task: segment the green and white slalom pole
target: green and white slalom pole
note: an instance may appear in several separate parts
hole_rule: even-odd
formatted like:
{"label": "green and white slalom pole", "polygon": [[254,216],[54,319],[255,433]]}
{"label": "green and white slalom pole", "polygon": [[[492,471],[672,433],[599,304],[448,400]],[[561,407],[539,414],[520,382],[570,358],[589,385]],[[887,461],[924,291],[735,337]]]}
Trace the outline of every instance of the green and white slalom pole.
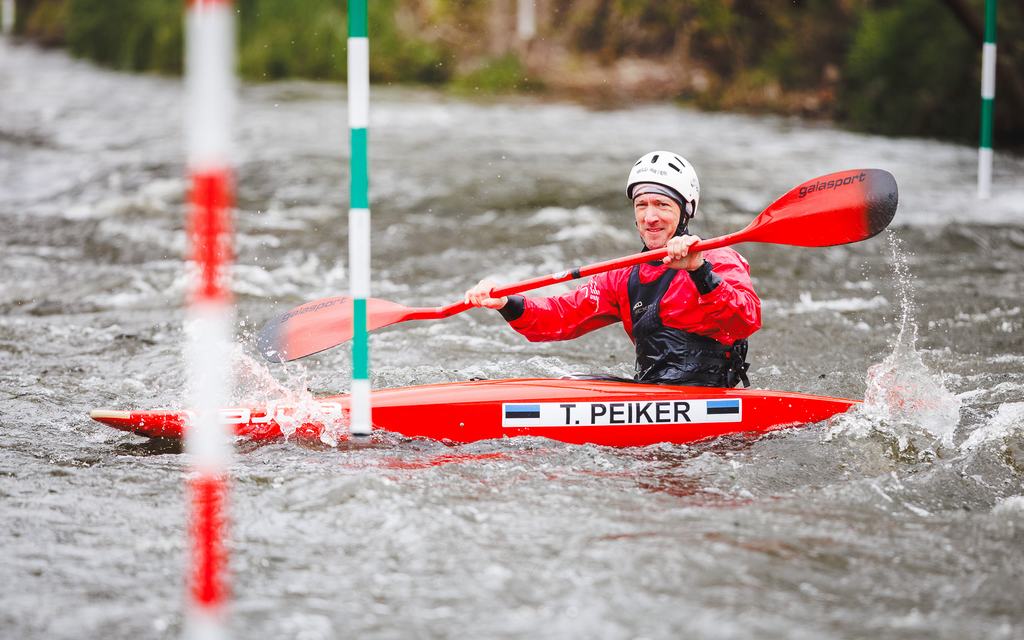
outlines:
{"label": "green and white slalom pole", "polygon": [[227,548],[225,540],[227,517],[228,472],[232,451],[231,435],[219,414],[228,401],[231,389],[234,312],[229,279],[232,258],[231,239],[232,173],[229,163],[235,96],[234,59],[234,11],[231,0],[186,0],[185,89],[187,165],[191,180],[188,219],[188,234],[192,266],[186,328],[186,358],[189,369],[189,406],[192,411],[186,433],[186,449],[191,455],[192,468],[188,478],[190,505],[190,537],[189,598],[184,637],[205,640],[226,637],[224,616],[227,597]]}
{"label": "green and white slalom pole", "polygon": [[352,346],[352,368],[350,434],[354,436],[370,435],[371,430],[371,413],[369,367],[369,339],[367,327],[367,300],[370,295],[370,215],[368,195],[369,48],[367,22],[367,0],[348,0],[348,99],[350,134],[350,200],[349,223],[349,263],[354,332]]}
{"label": "green and white slalom pole", "polygon": [[986,12],[985,37],[983,46],[981,96],[981,125],[978,166],[978,198],[987,199],[991,194],[993,155],[993,119],[996,76],[996,30],[997,0],[986,0]]}

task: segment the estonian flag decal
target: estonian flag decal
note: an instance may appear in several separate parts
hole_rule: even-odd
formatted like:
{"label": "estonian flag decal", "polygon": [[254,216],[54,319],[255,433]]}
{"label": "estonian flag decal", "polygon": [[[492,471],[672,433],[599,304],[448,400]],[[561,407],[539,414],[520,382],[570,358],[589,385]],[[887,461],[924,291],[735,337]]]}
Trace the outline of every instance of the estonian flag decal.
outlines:
{"label": "estonian flag decal", "polygon": [[740,408],[740,403],[739,399],[734,399],[730,400],[707,400],[707,415],[739,414]]}
{"label": "estonian flag decal", "polygon": [[527,419],[529,418],[540,419],[540,404],[507,404],[505,407],[505,419]]}

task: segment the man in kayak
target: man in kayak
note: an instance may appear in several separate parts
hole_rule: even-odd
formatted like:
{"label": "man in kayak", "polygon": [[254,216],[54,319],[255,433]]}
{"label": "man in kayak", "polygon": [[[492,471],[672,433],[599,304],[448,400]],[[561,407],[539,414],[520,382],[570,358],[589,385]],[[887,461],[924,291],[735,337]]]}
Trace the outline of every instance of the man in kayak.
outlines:
{"label": "man in kayak", "polygon": [[466,292],[465,299],[469,304],[498,310],[511,327],[531,341],[568,340],[620,320],[636,347],[636,381],[665,384],[734,387],[741,380],[747,387],[746,339],[761,326],[760,301],[752,286],[747,261],[732,248],[690,252],[690,247],[701,239],[688,233],[688,223],[695,215],[699,201],[699,181],[692,165],[679,155],[666,151],[655,151],[642,156],[630,170],[625,193],[633,204],[636,225],[646,250],[669,249],[665,260],[619,269],[594,276],[586,285],[566,294],[542,298],[528,298],[517,295],[493,298],[488,294],[497,284],[487,278]]}

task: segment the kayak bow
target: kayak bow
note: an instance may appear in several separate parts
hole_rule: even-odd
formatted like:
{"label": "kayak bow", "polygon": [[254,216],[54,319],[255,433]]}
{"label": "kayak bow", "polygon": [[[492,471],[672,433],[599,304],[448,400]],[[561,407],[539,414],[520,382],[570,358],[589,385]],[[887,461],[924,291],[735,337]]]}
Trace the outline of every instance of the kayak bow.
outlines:
{"label": "kayak bow", "polygon": [[[778,391],[653,385],[621,381],[558,379],[510,379],[435,384],[378,390],[373,393],[373,428],[409,436],[458,443],[517,436],[538,436],[569,443],[624,447],[649,445],[663,442],[683,444],[729,434],[766,431],[818,422],[849,409],[855,400]],[[318,438],[325,426],[348,425],[349,396],[339,395],[319,398],[308,406],[281,404],[223,409],[220,420],[231,426],[238,437],[257,441],[279,438],[288,432],[300,437]],[[181,410],[124,411],[97,410],[90,412],[92,418],[114,428],[153,438],[182,438],[190,419],[190,412]]]}

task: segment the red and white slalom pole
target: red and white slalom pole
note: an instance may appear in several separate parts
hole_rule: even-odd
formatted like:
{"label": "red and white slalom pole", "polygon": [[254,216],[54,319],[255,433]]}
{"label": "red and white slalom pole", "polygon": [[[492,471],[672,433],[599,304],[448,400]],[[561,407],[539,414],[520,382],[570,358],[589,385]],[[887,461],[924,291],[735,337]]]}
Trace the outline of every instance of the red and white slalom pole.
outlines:
{"label": "red and white slalom pole", "polygon": [[232,177],[228,162],[235,95],[234,62],[234,17],[231,0],[187,0],[185,69],[187,157],[191,186],[188,228],[194,280],[191,289],[186,324],[187,340],[186,353],[189,370],[189,404],[195,415],[186,435],[186,450],[191,454],[193,467],[189,482],[190,504],[190,530],[189,607],[186,617],[186,638],[224,638],[224,607],[227,595],[225,531],[228,482],[227,474],[231,456],[230,434],[219,418],[219,410],[228,403],[232,380],[231,364],[234,316],[230,290]]}

